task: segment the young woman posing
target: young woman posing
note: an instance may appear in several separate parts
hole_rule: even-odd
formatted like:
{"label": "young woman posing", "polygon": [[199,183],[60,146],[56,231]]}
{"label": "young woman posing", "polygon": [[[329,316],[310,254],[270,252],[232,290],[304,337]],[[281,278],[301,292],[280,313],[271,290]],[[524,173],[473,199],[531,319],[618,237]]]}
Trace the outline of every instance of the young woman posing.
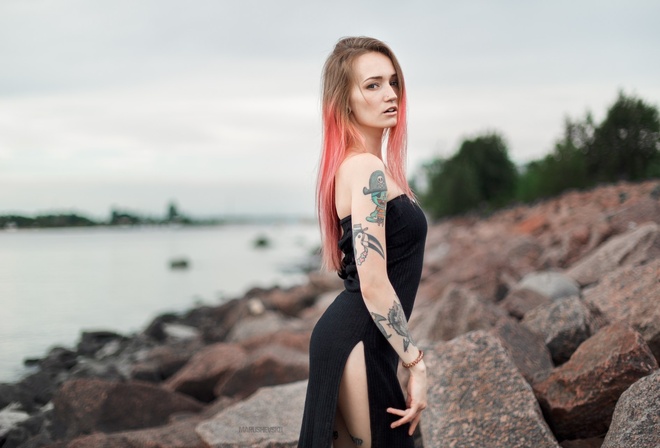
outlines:
{"label": "young woman posing", "polygon": [[[345,287],[316,324],[310,339],[310,374],[299,444],[302,448],[351,447],[413,447],[412,435],[426,406],[427,379],[423,355],[411,337],[407,326],[420,280],[427,226],[425,216],[416,203],[405,176],[406,134],[406,93],[402,71],[392,51],[382,41],[365,37],[351,37],[340,40],[326,62],[323,77],[323,121],[324,139],[317,188],[317,203],[323,243],[324,266],[339,272]],[[397,378],[399,359],[410,372],[405,399]],[[385,140],[387,157],[384,163],[383,148]]]}

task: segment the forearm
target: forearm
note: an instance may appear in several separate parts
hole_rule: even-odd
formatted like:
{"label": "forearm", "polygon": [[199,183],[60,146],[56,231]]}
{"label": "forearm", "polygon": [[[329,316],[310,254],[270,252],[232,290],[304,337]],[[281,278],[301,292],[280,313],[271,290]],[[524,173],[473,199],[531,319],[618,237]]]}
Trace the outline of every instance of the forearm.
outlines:
{"label": "forearm", "polygon": [[409,363],[415,360],[419,356],[419,351],[409,331],[408,324],[402,307],[400,301],[391,285],[387,281],[386,285],[370,288],[362,288],[363,295],[365,304],[375,324],[391,345],[404,363]]}

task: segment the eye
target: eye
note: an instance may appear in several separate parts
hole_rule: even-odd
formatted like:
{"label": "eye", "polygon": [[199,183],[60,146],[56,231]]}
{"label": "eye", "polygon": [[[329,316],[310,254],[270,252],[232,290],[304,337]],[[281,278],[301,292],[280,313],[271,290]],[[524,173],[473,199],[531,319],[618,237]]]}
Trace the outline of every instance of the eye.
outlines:
{"label": "eye", "polygon": [[376,83],[372,83],[368,85],[365,87],[368,89],[374,89],[378,87],[379,85]]}
{"label": "eye", "polygon": [[393,87],[399,87],[399,83],[398,80],[394,80],[390,82],[390,85]]}

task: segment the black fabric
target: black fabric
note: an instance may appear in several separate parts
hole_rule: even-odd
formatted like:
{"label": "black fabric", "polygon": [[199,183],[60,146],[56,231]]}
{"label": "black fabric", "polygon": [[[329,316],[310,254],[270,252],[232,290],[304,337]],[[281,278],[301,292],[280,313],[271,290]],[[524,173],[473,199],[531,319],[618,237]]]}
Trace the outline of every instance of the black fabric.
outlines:
{"label": "black fabric", "polygon": [[[413,448],[413,438],[407,434],[409,429],[408,423],[393,430],[389,425],[400,417],[386,412],[387,407],[406,409],[405,397],[397,378],[398,355],[373,321],[361,295],[359,279],[354,259],[351,216],[339,221],[344,233],[338,244],[344,255],[341,276],[344,280],[345,290],[340,293],[319,320],[312,333],[310,343],[310,372],[299,444],[303,448],[327,448],[331,446],[333,426],[337,405],[340,381],[347,357],[358,342],[363,341],[367,373],[372,443],[373,448]],[[421,276],[427,227],[426,219],[420,207],[403,194],[388,202],[386,224],[387,271],[389,279],[401,302],[406,318],[410,317]]]}

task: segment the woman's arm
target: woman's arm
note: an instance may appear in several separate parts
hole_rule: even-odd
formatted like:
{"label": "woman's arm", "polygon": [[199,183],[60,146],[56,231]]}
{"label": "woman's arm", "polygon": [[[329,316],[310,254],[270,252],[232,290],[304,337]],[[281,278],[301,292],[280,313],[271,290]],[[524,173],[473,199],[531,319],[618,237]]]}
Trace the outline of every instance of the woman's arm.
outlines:
{"label": "woman's arm", "polygon": [[402,417],[391,424],[393,428],[406,423],[411,423],[408,434],[412,435],[421,417],[421,412],[426,406],[426,368],[423,360],[419,359],[421,353],[411,337],[401,304],[387,275],[387,257],[385,232],[388,191],[384,165],[380,159],[370,154],[360,154],[347,159],[338,173],[338,188],[348,188],[350,194],[354,253],[364,302],[378,328],[405,364],[418,360],[410,369],[410,375],[407,386],[407,410],[388,408],[388,412]]}

